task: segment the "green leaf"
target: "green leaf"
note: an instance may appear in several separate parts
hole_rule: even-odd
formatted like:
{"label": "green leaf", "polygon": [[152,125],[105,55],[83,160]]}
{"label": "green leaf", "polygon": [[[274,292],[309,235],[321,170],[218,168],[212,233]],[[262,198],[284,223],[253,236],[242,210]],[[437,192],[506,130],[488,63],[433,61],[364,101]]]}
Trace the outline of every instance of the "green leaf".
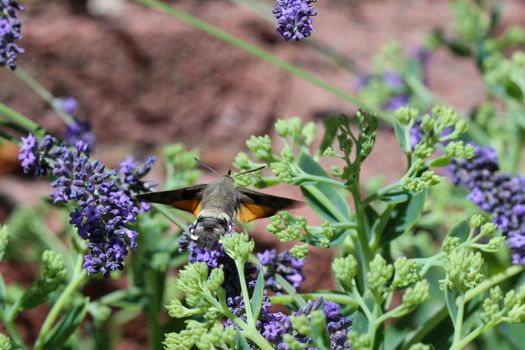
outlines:
{"label": "green leaf", "polygon": [[[315,183],[317,184],[303,185],[300,186],[308,204],[320,217],[332,223],[344,222],[345,220],[349,220],[350,211],[346,200],[339,190],[328,184],[324,183]],[[299,167],[304,171],[309,174],[317,176],[329,178],[328,176],[321,166],[312,158],[307,154],[303,152],[300,156],[298,162]]]}
{"label": "green leaf", "polygon": [[35,284],[25,291],[25,292],[21,297],[21,303],[20,310],[28,310],[34,308],[47,302],[49,297],[49,293],[44,291]]}
{"label": "green leaf", "polygon": [[381,239],[381,244],[383,245],[393,240],[411,229],[418,221],[423,211],[426,197],[426,191],[423,191],[414,195],[407,201],[399,204],[394,208],[386,225],[385,233]]}
{"label": "green leaf", "polygon": [[392,203],[401,203],[405,202],[410,199],[411,195],[409,192],[399,191],[395,191],[397,192],[390,192],[382,196],[380,199],[385,202]]}
{"label": "green leaf", "polygon": [[455,296],[454,295],[449,289],[445,289],[445,300],[448,312],[453,323],[455,326],[455,321],[457,317],[458,309],[456,302]]}
{"label": "green leaf", "polygon": [[524,96],[523,92],[519,86],[514,82],[510,80],[506,81],[504,86],[506,94],[511,97],[521,102],[524,100]]}
{"label": "green leaf", "polygon": [[435,159],[430,162],[430,167],[443,167],[449,165],[450,161],[449,157],[443,156]]}
{"label": "green leaf", "polygon": [[336,116],[326,116],[323,120],[325,130],[324,134],[323,139],[319,148],[321,154],[330,146],[331,146],[334,140],[337,133],[338,127],[341,122],[341,118]]}
{"label": "green leaf", "polygon": [[239,331],[237,331],[235,337],[235,345],[234,345],[236,350],[250,350],[249,344],[247,342],[241,335]]}
{"label": "green leaf", "polygon": [[395,120],[394,121],[394,128],[396,136],[404,153],[407,154],[411,152],[411,149],[409,140],[407,137],[405,130],[406,126],[402,125],[397,119]]}
{"label": "green leaf", "polygon": [[64,344],[78,327],[84,318],[87,312],[88,308],[88,304],[87,300],[85,300],[78,304],[71,309],[58,323],[50,332],[46,338],[44,344],[43,349],[49,350],[58,349]]}
{"label": "green leaf", "polygon": [[464,220],[459,223],[453,227],[451,229],[447,234],[448,236],[455,237],[459,238],[461,242],[463,242],[467,239],[469,232],[469,225],[467,220]]}
{"label": "green leaf", "polygon": [[254,320],[258,320],[258,319],[262,305],[264,294],[264,274],[262,270],[263,269],[260,269],[256,282],[253,292],[253,294],[250,302],[254,317]]}

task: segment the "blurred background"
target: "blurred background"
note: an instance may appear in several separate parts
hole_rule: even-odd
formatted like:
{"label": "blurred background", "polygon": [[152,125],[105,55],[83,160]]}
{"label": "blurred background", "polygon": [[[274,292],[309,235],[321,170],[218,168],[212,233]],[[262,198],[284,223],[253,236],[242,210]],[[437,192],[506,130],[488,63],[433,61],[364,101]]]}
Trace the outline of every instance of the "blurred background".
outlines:
{"label": "blurred background", "polygon": [[[245,141],[252,135],[272,134],[274,120],[288,116],[298,116],[305,120],[320,120],[329,113],[352,112],[355,106],[274,66],[161,13],[125,0],[28,0],[23,2],[27,9],[21,15],[24,53],[17,63],[55,96],[72,96],[79,101],[78,118],[90,123],[97,140],[94,156],[112,167],[131,154],[140,159],[159,152],[163,145],[179,142],[200,150],[201,159],[225,174],[238,152],[246,148]],[[447,0],[346,0],[318,1],[315,5],[319,14],[314,19],[315,43],[328,51],[335,50],[348,69],[337,68],[307,41],[299,43],[283,41],[267,18],[271,13],[272,2],[232,0],[180,0],[169,2],[190,13],[317,75],[352,94],[358,93],[359,79],[372,70],[372,57],[386,44],[394,40],[399,42],[407,55],[415,53],[423,44],[429,33],[438,28],[449,34],[450,14]],[[485,90],[478,71],[472,60],[458,58],[445,50],[436,50],[430,57],[426,82],[429,89],[461,113],[467,114],[484,99]],[[51,192],[48,183],[25,178],[18,169],[15,149],[4,146],[1,151],[5,173],[0,176],[0,223],[5,222],[13,207],[35,205],[40,197]],[[30,118],[54,134],[62,136],[65,125],[42,99],[6,69],[0,71],[0,101]],[[364,177],[379,177],[387,182],[402,174],[405,162],[392,130],[385,127],[380,129],[375,150],[365,164]],[[308,276],[303,289],[331,287],[323,277],[329,267],[325,249],[309,255],[305,272]],[[32,264],[5,262],[0,265],[6,281],[31,282],[38,271]],[[525,1],[508,0],[503,8],[501,26],[505,27],[510,23],[525,26]],[[143,349],[147,335],[139,318],[123,336],[119,349]],[[46,311],[37,309],[26,314],[21,322],[27,337],[41,324]],[[260,222],[254,235],[261,245],[269,247],[279,244],[274,237],[264,233],[265,222]],[[109,281],[89,286],[95,295],[105,288],[118,288],[119,281]],[[151,177],[163,184],[162,166],[158,163]],[[285,188],[281,193],[299,198],[300,192]]]}

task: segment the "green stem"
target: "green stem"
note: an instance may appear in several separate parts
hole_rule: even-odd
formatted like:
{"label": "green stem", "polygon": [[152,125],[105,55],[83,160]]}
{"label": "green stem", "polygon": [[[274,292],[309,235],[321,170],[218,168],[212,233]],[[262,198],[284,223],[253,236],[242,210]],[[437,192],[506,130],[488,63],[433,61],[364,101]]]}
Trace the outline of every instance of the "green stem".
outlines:
{"label": "green stem", "polygon": [[306,305],[306,301],[298,294],[293,286],[283,277],[279,274],[276,274],[275,277],[276,281],[288,294],[289,295],[293,297],[295,302],[297,303],[299,307],[305,306]]}
{"label": "green stem", "polygon": [[47,103],[61,118],[66,124],[71,125],[75,123],[73,117],[67,113],[57,104],[57,100],[46,88],[33,78],[26,71],[19,67],[15,70],[11,72],[29,87]]}
{"label": "green stem", "polygon": [[145,293],[147,297],[147,302],[145,306],[145,312],[147,320],[149,349],[154,350],[162,350],[162,337],[159,315],[162,303],[162,284],[158,282],[162,278],[158,272],[152,271],[148,271],[145,275],[145,283],[148,285],[145,289]]}
{"label": "green stem", "polygon": [[461,338],[463,322],[465,305],[465,296],[464,294],[460,294],[457,298],[456,300],[456,304],[458,308],[458,313],[457,311],[456,319],[454,325],[454,335],[452,347],[456,344],[460,342]]}
{"label": "green stem", "polygon": [[184,230],[188,227],[188,225],[171,213],[167,208],[162,205],[158,204],[152,204],[153,207],[170,221],[176,225],[180,228]]}
{"label": "green stem", "polygon": [[9,119],[16,124],[21,127],[34,134],[43,134],[43,129],[41,128],[35,123],[26,117],[19,113],[13,110],[4,104],[0,102],[0,115],[1,115]]}
{"label": "green stem", "polygon": [[365,222],[365,218],[366,216],[364,210],[365,204],[361,200],[360,196],[359,181],[356,180],[351,188],[351,192],[353,197],[356,213],[357,227],[356,229],[358,237],[358,241],[361,249],[363,261],[361,261],[361,269],[363,285],[363,291],[367,289],[368,282],[366,276],[367,278],[368,267],[369,263],[373,258],[372,253],[370,249],[367,228]]}
{"label": "green stem", "polygon": [[156,0],[134,0],[144,5],[163,12],[187,24],[205,32],[215,38],[232,45],[274,65],[279,68],[315,85],[334,95],[339,97],[361,108],[374,112],[378,115],[384,114],[383,112],[374,107],[364,103],[354,96],[350,94],[345,90],[335,86],[316,76],[291,64],[284,60],[256,46],[245,41],[193,16],[188,13],[177,8]]}
{"label": "green stem", "polygon": [[459,350],[463,349],[471,342],[476,338],[483,333],[488,329],[487,325],[481,325],[467,335],[460,341],[456,344],[451,345],[451,350]]}
{"label": "green stem", "polygon": [[15,347],[15,348],[19,348],[25,350],[27,349],[27,347],[19,334],[13,321],[8,319],[4,312],[4,309],[0,307],[0,319],[10,337],[12,342]]}
{"label": "green stem", "polygon": [[[268,342],[256,329],[254,324],[252,325],[248,324],[235,315],[226,307],[216,300],[208,291],[205,295],[206,299],[218,310],[225,316],[231,320],[242,330],[241,333],[244,337],[249,339],[255,343],[261,350],[275,350]],[[250,304],[249,299],[247,304],[245,300],[246,311]],[[245,280],[242,277],[241,280]]]}
{"label": "green stem", "polygon": [[347,189],[347,188],[344,183],[331,178],[327,177],[318,176],[305,173],[299,176],[298,176],[295,182],[296,184],[300,184],[304,181],[313,181],[319,183],[323,183],[334,186],[342,188]]}
{"label": "green stem", "polygon": [[35,342],[34,350],[39,350],[43,349],[45,337],[47,337],[50,330],[63,307],[69,302],[72,295],[77,291],[80,286],[86,279],[87,275],[86,271],[82,269],[83,258],[79,256],[73,273],[73,277],[51,309],[44,322],[41,328],[38,336]]}
{"label": "green stem", "polygon": [[254,316],[251,306],[251,302],[247,286],[245,277],[244,268],[245,262],[239,259],[235,259],[235,264],[238,272],[242,293],[244,303],[245,307],[247,320],[248,324],[251,328],[255,328],[256,319],[255,321]]}
{"label": "green stem", "polygon": [[481,283],[475,288],[468,291],[465,295],[465,302],[469,301],[479,294],[487,290],[493,286],[523,271],[525,267],[518,265],[512,265],[502,272],[492,276]]}
{"label": "green stem", "polygon": [[[465,295],[464,302],[466,303],[472,299],[477,295],[487,290],[493,286],[523,271],[524,267],[516,265],[513,265],[504,271],[493,276],[481,283],[475,288],[468,291]],[[446,307],[442,307],[434,316],[430,318],[416,331],[412,335],[408,337],[404,344],[402,349],[407,349],[412,345],[422,340],[433,328],[447,317],[448,313]]]}
{"label": "green stem", "polygon": [[[326,293],[321,293],[297,293],[300,297],[306,300],[314,300],[319,298],[323,298],[324,300],[336,302],[336,303],[356,307],[360,304],[353,298],[347,295],[340,294]],[[270,297],[272,304],[285,304],[290,303],[296,301],[295,296],[291,295],[274,295]]]}

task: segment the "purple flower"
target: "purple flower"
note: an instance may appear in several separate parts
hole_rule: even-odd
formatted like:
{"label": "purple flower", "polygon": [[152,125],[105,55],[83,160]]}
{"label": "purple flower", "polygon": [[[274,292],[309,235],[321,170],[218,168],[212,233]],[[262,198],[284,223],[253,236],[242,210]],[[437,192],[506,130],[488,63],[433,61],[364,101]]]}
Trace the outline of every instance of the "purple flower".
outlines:
{"label": "purple flower", "polygon": [[61,109],[66,113],[70,115],[74,115],[77,110],[79,105],[77,99],[71,96],[64,96],[58,98],[58,104]]}
{"label": "purple flower", "polygon": [[50,169],[49,161],[48,160],[51,151],[57,140],[50,135],[46,135],[43,139],[41,143],[31,134],[26,137],[21,137],[22,146],[20,147],[18,157],[21,163],[24,173],[36,176],[46,176]]}
{"label": "purple flower", "polygon": [[75,123],[67,125],[66,128],[64,138],[65,138],[65,142],[71,145],[75,145],[78,141],[82,141],[86,145],[88,153],[89,152],[93,151],[96,141],[95,137],[91,129],[90,123],[81,121],[75,121]]}
{"label": "purple flower", "polygon": [[275,277],[278,274],[285,278],[294,288],[298,288],[304,279],[304,276],[302,270],[304,264],[304,260],[299,260],[295,258],[287,252],[277,255],[276,250],[267,250],[262,253],[258,253],[257,256],[264,269],[265,286],[276,293],[283,291],[281,286],[276,282]]}
{"label": "purple flower", "polygon": [[8,0],[0,0],[0,66],[7,66],[12,70],[16,69],[16,61],[17,55],[22,53],[25,51],[14,42],[22,38],[21,31],[21,24],[17,16],[16,11],[21,11],[25,8],[16,1]]}
{"label": "purple flower", "polygon": [[292,40],[299,41],[310,36],[314,29],[312,23],[312,19],[311,17],[317,14],[314,8],[310,4],[317,0],[277,0],[276,5],[272,11],[277,20],[277,24],[276,29],[283,38],[287,41]]}
{"label": "purple flower", "polygon": [[140,189],[148,187],[141,179],[151,167],[151,160],[142,165],[135,164],[135,168],[129,168],[127,173],[135,175],[131,183],[127,177],[122,176],[116,171],[107,169],[102,162],[90,159],[87,153],[88,145],[82,141],[78,141],[73,148],[58,143],[58,141],[50,136],[46,136],[39,145],[37,138],[30,135],[23,139],[19,155],[25,171],[40,175],[50,172],[55,178],[51,186],[56,190],[51,196],[55,202],[74,203],[76,207],[70,215],[70,223],[76,227],[80,237],[89,241],[83,267],[90,273],[101,272],[107,277],[111,271],[124,268],[124,259],[128,253],[128,248],[135,249],[137,245],[137,233],[126,226],[134,222],[138,214],[145,209],[141,204],[133,199]]}
{"label": "purple flower", "polygon": [[467,198],[483,210],[493,215],[493,221],[497,226],[507,237],[507,243],[512,252],[512,260],[513,264],[525,265],[525,179],[520,176],[512,176],[508,174],[499,172],[499,163],[495,150],[491,147],[481,147],[474,144],[475,155],[471,160],[459,159],[453,160],[449,167],[453,183],[458,186],[467,188],[470,192]]}

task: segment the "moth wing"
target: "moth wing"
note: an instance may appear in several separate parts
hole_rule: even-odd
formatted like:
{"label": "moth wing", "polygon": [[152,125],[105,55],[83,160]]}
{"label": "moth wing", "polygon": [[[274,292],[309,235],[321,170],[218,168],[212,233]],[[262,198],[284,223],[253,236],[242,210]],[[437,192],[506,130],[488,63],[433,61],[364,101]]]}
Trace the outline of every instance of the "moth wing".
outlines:
{"label": "moth wing", "polygon": [[240,205],[238,214],[239,218],[242,222],[249,222],[256,219],[268,217],[273,215],[280,210],[289,209],[300,206],[303,204],[302,202],[287,198],[276,196],[266,194],[244,188],[238,188]]}
{"label": "moth wing", "polygon": [[201,210],[201,206],[202,194],[207,185],[205,184],[200,184],[198,185],[172,190],[157,192],[153,192],[142,194],[135,196],[138,200],[169,205],[177,209],[190,212],[197,216]]}

